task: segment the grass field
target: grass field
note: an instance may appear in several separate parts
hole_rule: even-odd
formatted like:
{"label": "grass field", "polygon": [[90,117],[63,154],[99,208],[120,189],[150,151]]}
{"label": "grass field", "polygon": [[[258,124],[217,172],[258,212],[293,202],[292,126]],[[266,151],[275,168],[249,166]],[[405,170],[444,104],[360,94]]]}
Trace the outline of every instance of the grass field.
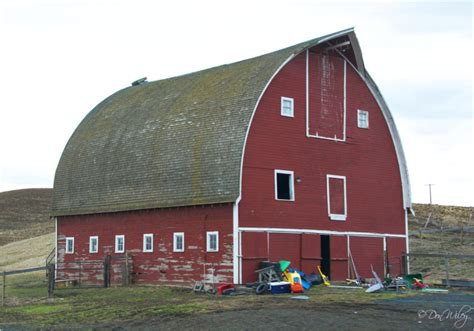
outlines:
{"label": "grass field", "polygon": [[[6,306],[0,309],[0,330],[31,328],[146,328],[179,328],[184,325],[188,328],[206,328],[210,325],[222,330],[224,325],[217,321],[224,316],[235,322],[234,329],[252,329],[261,322],[258,317],[248,313],[254,311],[265,316],[265,326],[277,328],[291,320],[290,329],[302,321],[286,315],[295,313],[295,318],[304,311],[307,320],[302,328],[312,329],[317,321],[319,326],[362,329],[373,328],[378,319],[391,320],[393,328],[404,328],[406,323],[418,323],[416,311],[407,306],[394,309],[379,303],[416,297],[423,302],[425,297],[419,293],[413,292],[402,294],[387,292],[371,295],[361,290],[338,289],[319,286],[306,293],[308,300],[300,301],[290,299],[292,295],[260,296],[247,294],[231,297],[222,297],[192,293],[189,289],[165,287],[150,287],[71,289],[56,289],[54,299],[47,299],[46,281],[44,272],[7,276],[6,297]],[[44,260],[54,246],[54,225],[48,215],[52,190],[24,190],[0,193],[0,271],[19,269],[44,265]],[[461,240],[460,233],[435,233],[410,236],[410,247],[412,252],[464,254],[474,254],[474,233],[467,233]],[[415,205],[416,217],[410,217],[409,225],[411,230],[422,228],[430,211],[433,219],[428,228],[469,225],[469,218],[472,208],[441,206]],[[435,281],[444,278],[444,261],[439,259],[417,259],[411,261],[412,271],[432,275],[426,280]],[[451,260],[451,278],[467,278],[474,275],[474,263]],[[474,295],[460,293],[462,299],[474,307]],[[459,297],[437,300],[445,306]],[[352,314],[358,311],[362,313],[359,319],[353,318]],[[313,320],[316,316],[324,316],[322,320]],[[439,324],[425,324],[437,328]],[[187,320],[185,324],[174,322]]]}
{"label": "grass field", "polygon": [[50,233],[54,231],[54,222],[49,218],[52,195],[52,189],[26,189],[4,192],[0,192],[0,246],[10,243]]}
{"label": "grass field", "polygon": [[[44,327],[67,325],[69,327],[100,325],[110,327],[126,323],[132,324],[152,318],[157,319],[176,316],[182,316],[242,309],[253,309],[257,310],[265,306],[277,308],[288,306],[291,294],[280,295],[276,296],[247,294],[233,297],[221,297],[213,295],[191,293],[189,289],[166,287],[149,287],[74,289],[56,289],[54,299],[48,300],[46,290],[44,273],[39,272],[7,277],[7,300],[8,306],[0,310],[0,324],[12,326],[16,324]],[[377,300],[413,295],[414,293],[400,295],[393,292],[388,292],[370,296],[360,289],[350,290],[344,290],[319,286],[306,293],[312,303],[305,303],[306,307],[314,305],[327,304],[360,304],[371,303]]]}

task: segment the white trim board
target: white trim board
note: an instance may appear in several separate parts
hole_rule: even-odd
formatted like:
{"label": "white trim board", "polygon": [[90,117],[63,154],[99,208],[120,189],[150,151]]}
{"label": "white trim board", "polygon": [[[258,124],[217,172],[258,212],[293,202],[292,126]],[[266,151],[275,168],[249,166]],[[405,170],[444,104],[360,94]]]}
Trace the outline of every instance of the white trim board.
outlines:
{"label": "white trim board", "polygon": [[316,234],[331,235],[344,236],[367,237],[385,237],[402,238],[406,238],[405,234],[376,233],[370,232],[352,232],[354,231],[346,232],[342,231],[322,230],[305,229],[275,228],[269,228],[247,227],[240,227],[238,232],[265,232],[276,233],[299,234]]}
{"label": "white trim board", "polygon": [[[327,195],[327,201],[328,215],[331,220],[340,221],[346,221],[347,217],[347,202],[346,181],[346,176],[343,176],[328,174],[326,175]],[[330,192],[330,179],[338,179],[343,180],[344,200],[344,214],[335,214],[331,213]]]}

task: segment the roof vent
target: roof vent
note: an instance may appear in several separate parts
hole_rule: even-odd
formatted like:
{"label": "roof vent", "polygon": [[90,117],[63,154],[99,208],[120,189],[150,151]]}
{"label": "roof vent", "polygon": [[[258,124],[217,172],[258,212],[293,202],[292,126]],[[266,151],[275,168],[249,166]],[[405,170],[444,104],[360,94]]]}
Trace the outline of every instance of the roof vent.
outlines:
{"label": "roof vent", "polygon": [[131,83],[132,86],[137,86],[147,82],[147,77],[143,77],[143,78],[137,80]]}

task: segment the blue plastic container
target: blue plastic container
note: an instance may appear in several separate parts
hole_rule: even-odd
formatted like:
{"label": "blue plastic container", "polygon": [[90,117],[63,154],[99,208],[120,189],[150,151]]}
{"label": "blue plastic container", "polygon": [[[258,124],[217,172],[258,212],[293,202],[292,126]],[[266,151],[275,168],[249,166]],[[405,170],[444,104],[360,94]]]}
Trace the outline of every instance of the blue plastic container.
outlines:
{"label": "blue plastic container", "polygon": [[270,285],[270,290],[272,294],[291,293],[291,283],[287,282],[271,282]]}

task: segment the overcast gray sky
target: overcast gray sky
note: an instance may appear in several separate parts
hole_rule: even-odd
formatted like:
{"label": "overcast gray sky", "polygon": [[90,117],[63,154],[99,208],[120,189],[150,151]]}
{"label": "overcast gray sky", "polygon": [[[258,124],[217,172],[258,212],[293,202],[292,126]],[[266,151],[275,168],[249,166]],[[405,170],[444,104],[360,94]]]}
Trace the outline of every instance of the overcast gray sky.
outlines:
{"label": "overcast gray sky", "polygon": [[472,63],[473,55],[472,2],[419,2],[272,1],[194,1],[96,0],[92,1],[40,0],[1,0],[0,5],[0,191],[32,187],[52,187],[55,169],[63,149],[72,132],[87,113],[104,98],[144,76],[151,80],[157,80],[256,56],[349,27],[355,27],[367,68],[377,83],[390,107],[401,135],[409,167],[414,202],[428,202],[428,183],[433,183],[433,203],[474,206],[473,181],[474,156]]}

